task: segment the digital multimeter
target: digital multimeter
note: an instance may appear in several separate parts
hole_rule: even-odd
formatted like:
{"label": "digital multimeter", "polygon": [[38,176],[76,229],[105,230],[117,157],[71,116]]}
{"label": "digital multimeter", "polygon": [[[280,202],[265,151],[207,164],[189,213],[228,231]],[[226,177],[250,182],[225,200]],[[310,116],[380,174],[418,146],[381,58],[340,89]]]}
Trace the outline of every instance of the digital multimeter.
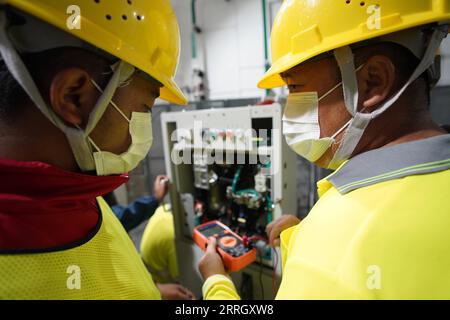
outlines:
{"label": "digital multimeter", "polygon": [[207,244],[207,239],[214,236],[217,240],[217,249],[223,260],[225,268],[230,272],[235,272],[242,269],[256,260],[256,249],[245,246],[242,238],[221,222],[215,220],[206,223],[199,226],[194,229],[193,237],[194,241],[202,250],[206,250]]}

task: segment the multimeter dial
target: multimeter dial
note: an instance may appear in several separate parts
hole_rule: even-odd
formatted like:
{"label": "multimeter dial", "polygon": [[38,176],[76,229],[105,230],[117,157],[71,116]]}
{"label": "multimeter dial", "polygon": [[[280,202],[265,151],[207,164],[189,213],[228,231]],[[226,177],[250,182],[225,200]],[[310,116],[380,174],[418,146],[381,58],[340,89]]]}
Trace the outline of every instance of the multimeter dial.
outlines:
{"label": "multimeter dial", "polygon": [[235,272],[245,267],[256,260],[256,249],[245,246],[241,237],[221,222],[217,221],[211,221],[195,228],[193,234],[193,239],[198,246],[204,250],[206,250],[209,236],[217,239],[217,249],[222,258],[224,265],[229,272]]}
{"label": "multimeter dial", "polygon": [[248,252],[248,248],[244,246],[244,245],[241,240],[234,236],[229,234],[225,234],[218,237],[217,241],[220,248],[234,257],[238,257]]}

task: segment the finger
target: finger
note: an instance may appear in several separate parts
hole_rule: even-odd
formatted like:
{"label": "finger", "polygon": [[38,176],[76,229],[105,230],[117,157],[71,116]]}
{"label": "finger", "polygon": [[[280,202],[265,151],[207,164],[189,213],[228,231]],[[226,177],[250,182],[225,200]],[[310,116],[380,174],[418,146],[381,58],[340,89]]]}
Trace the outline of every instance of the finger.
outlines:
{"label": "finger", "polygon": [[177,285],[178,290],[179,290],[184,294],[188,295],[188,292],[186,288],[180,285]]}
{"label": "finger", "polygon": [[275,238],[272,245],[275,247],[279,247],[281,242],[280,238],[277,238],[276,240]]}
{"label": "finger", "polygon": [[182,289],[184,293],[188,296],[188,299],[192,300],[196,300],[196,298],[193,292],[192,292],[187,288],[183,287],[180,289]]}
{"label": "finger", "polygon": [[283,227],[281,224],[278,224],[274,226],[269,235],[269,243],[273,245],[275,239],[279,238],[281,232]]}
{"label": "finger", "polygon": [[163,175],[159,175],[155,178],[155,182],[160,183],[161,183],[166,180],[167,180],[169,179],[165,176]]}
{"label": "finger", "polygon": [[216,253],[216,248],[217,242],[216,238],[212,237],[210,237],[209,239],[208,237],[208,242],[207,246],[206,253]]}
{"label": "finger", "polygon": [[191,297],[189,293],[185,288],[180,285],[178,285],[177,288],[178,294],[177,294],[180,299],[185,300],[191,300]]}
{"label": "finger", "polygon": [[266,227],[266,233],[269,234],[276,222],[277,221],[273,221],[269,223]]}
{"label": "finger", "polygon": [[160,184],[163,184],[165,190],[167,191],[169,187],[170,183],[170,179],[168,177],[164,176],[160,181]]}

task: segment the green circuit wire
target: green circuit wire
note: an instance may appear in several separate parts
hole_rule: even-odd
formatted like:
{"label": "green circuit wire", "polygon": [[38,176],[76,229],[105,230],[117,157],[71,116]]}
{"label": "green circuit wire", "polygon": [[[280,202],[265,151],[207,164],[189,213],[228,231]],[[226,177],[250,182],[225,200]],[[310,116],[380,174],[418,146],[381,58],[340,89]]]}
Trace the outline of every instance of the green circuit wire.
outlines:
{"label": "green circuit wire", "polygon": [[236,194],[238,195],[246,193],[250,193],[256,196],[258,196],[261,194],[254,189],[241,189],[243,190],[236,191],[235,195]]}
{"label": "green circuit wire", "polygon": [[242,165],[240,166],[238,166],[238,167],[234,176],[234,177],[231,190],[233,194],[234,194],[236,190],[236,186],[238,181],[239,180],[242,169]]}

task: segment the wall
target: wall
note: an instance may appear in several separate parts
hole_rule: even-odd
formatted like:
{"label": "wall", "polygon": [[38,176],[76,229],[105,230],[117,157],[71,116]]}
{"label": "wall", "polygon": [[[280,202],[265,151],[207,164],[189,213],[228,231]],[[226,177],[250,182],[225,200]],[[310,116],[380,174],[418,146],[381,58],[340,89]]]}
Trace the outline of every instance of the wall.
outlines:
{"label": "wall", "polygon": [[[262,7],[262,0],[197,0],[197,8],[198,24],[202,29],[199,41],[199,50],[201,54],[202,47],[207,49],[201,62],[207,70],[209,81],[210,99],[222,99],[255,97],[264,96],[264,91],[256,88],[257,81],[264,74],[264,41]],[[173,5],[180,22],[182,45],[181,63],[177,78],[183,87],[190,84],[192,80],[191,75],[192,64],[191,59],[191,32],[192,28],[191,15],[191,0],[172,0]]]}

